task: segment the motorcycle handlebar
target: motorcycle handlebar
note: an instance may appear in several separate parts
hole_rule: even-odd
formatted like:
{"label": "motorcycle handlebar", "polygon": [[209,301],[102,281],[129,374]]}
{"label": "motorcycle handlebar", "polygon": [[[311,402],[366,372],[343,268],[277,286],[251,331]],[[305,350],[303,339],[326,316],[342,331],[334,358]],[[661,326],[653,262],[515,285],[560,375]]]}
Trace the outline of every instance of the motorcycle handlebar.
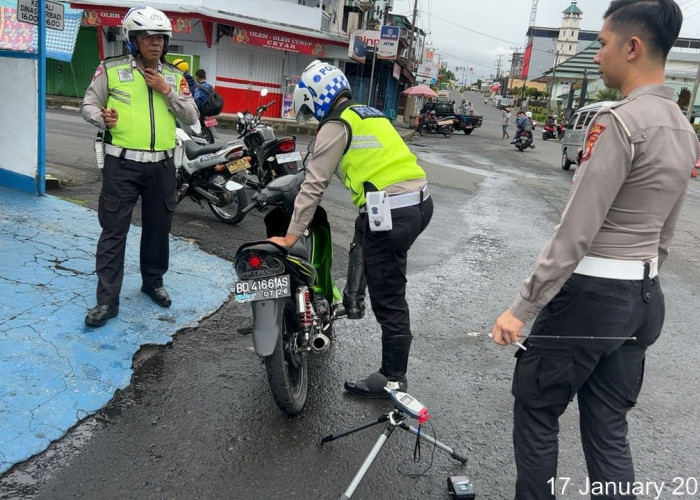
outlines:
{"label": "motorcycle handlebar", "polygon": [[248,205],[244,207],[241,211],[244,214],[246,214],[256,208],[257,204],[256,202],[253,202]]}

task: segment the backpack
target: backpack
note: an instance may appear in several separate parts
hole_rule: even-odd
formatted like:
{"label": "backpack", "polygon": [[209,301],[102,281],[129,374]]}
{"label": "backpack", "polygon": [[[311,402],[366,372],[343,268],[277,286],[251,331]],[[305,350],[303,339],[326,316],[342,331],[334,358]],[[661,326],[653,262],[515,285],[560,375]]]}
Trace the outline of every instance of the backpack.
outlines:
{"label": "backpack", "polygon": [[207,97],[200,109],[201,114],[205,116],[215,116],[220,114],[224,104],[224,100],[213,87],[200,85],[200,89],[207,93]]}
{"label": "backpack", "polygon": [[531,119],[526,117],[523,123],[523,130],[526,131],[531,132],[533,129],[533,123]]}

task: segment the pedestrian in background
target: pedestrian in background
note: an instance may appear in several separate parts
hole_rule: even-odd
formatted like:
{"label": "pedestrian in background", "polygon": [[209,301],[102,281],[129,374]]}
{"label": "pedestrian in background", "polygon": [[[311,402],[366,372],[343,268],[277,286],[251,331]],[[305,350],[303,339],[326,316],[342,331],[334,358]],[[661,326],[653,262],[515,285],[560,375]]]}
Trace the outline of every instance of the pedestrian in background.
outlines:
{"label": "pedestrian in background", "polygon": [[509,108],[504,108],[503,112],[502,113],[503,118],[502,121],[502,138],[503,140],[509,138],[508,129],[510,122],[512,116]]}
{"label": "pedestrian in background", "polygon": [[88,312],[84,322],[89,326],[100,327],[119,313],[119,300],[123,279],[126,242],[134,207],[140,196],[142,201],[142,227],[140,251],[141,290],[160,306],[171,306],[171,299],[163,284],[163,276],[169,268],[169,236],[175,204],[175,169],[173,157],[175,142],[176,117],[186,125],[195,123],[198,117],[197,110],[182,72],[164,61],[172,31],[170,21],[164,13],[150,7],[141,6],[130,9],[123,20],[123,29],[130,54],[107,59],[100,63],[85,96],[82,109],[84,119],[105,131],[103,180],[98,209],[98,217],[102,230],[96,251],[97,305]]}
{"label": "pedestrian in background", "polygon": [[532,274],[525,281],[515,302],[497,320],[491,334],[499,346],[519,341],[524,323],[537,316],[525,344],[526,350],[518,349],[512,388],[515,397],[513,438],[517,471],[516,499],[554,499],[557,492],[558,420],[574,396],[578,396],[580,429],[589,485],[614,485],[617,492],[604,498],[631,498],[635,475],[627,433],[627,413],[635,404],[642,385],[646,350],[659,337],[664,319],[664,299],[657,272],[667,258],[671,239],[679,216],[690,172],[697,158],[698,139],[674,100],[675,91],[665,85],[665,60],[681,29],[682,13],[673,0],[615,0],[608,7],[598,39],[602,45],[594,60],[607,87],[621,90],[622,100],[598,113],[587,130],[587,140],[566,207],[553,236],[537,258]]}

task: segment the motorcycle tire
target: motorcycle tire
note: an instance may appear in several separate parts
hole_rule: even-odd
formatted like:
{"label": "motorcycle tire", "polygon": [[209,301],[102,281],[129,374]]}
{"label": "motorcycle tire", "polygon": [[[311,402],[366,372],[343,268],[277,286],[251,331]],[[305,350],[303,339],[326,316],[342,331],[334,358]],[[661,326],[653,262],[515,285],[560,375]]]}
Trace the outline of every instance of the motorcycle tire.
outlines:
{"label": "motorcycle tire", "polygon": [[451,137],[453,134],[453,130],[452,126],[450,126],[445,130],[443,131],[443,135],[446,137]]}
{"label": "motorcycle tire", "polygon": [[525,148],[525,144],[520,142],[516,144],[516,148],[521,152],[523,152]]}
{"label": "motorcycle tire", "polygon": [[282,330],[278,336],[276,345],[272,354],[264,358],[270,389],[278,407],[288,414],[293,415],[302,411],[307,397],[308,381],[308,355],[304,352],[294,352],[295,337],[294,333],[300,331],[293,300],[289,300],[284,304]]}
{"label": "motorcycle tire", "polygon": [[422,136],[427,136],[429,132],[429,131],[428,127],[424,126],[423,126],[419,128],[419,135]]}
{"label": "motorcycle tire", "polygon": [[471,129],[464,129],[465,136],[466,135],[471,135],[471,134],[473,131],[473,129],[469,128]]}
{"label": "motorcycle tire", "polygon": [[[230,224],[236,224],[242,220],[246,215],[241,211],[249,202],[245,189],[241,189],[230,193],[231,201],[228,205],[220,206],[212,202],[208,202],[209,207],[216,217],[221,221]],[[222,186],[222,188],[229,178],[219,173],[215,173],[209,178],[209,182]]]}

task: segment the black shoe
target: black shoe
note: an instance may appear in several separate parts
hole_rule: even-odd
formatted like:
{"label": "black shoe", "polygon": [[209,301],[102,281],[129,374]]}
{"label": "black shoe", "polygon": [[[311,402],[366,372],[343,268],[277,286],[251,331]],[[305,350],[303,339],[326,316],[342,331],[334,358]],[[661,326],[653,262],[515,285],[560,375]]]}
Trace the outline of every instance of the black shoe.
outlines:
{"label": "black shoe", "polygon": [[[345,381],[344,386],[345,390],[350,393],[356,395],[372,399],[391,399],[390,394],[383,388],[374,388],[370,389],[367,384],[367,378],[356,381]],[[407,391],[407,378],[403,376],[396,379],[387,381],[386,387],[391,390],[397,390],[403,392]]]}
{"label": "black shoe", "polygon": [[164,287],[159,287],[151,290],[142,285],[141,291],[151,297],[154,302],[160,306],[165,307],[170,307],[172,302],[168,293]]}
{"label": "black shoe", "polygon": [[85,318],[85,322],[88,326],[97,327],[103,326],[107,321],[109,319],[117,316],[119,311],[119,305],[97,305],[89,311]]}
{"label": "black shoe", "polygon": [[532,149],[535,149],[536,146],[533,144],[530,146]]}
{"label": "black shoe", "polygon": [[343,300],[343,305],[346,315],[347,319],[363,319],[365,310],[363,303],[356,301],[349,301]]}

